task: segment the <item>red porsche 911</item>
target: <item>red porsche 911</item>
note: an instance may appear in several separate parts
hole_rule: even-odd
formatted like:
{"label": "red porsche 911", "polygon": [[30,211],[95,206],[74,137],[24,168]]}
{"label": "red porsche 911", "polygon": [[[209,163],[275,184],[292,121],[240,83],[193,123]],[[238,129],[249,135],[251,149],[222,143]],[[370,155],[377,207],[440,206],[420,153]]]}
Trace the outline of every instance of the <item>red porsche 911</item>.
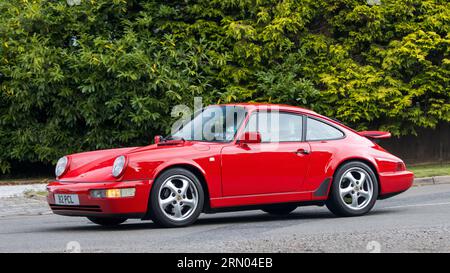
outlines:
{"label": "red porsche 911", "polygon": [[231,104],[210,106],[196,112],[188,121],[181,122],[167,138],[156,136],[154,145],[94,151],[68,155],[59,159],[55,170],[56,179],[48,185],[48,202],[53,212],[60,215],[83,216],[99,225],[118,225],[129,218],[150,219],[161,226],[172,227],[185,226],[194,223],[201,213],[249,209],[260,209],[270,214],[284,215],[303,205],[326,205],[330,211],[339,216],[357,216],[365,214],[372,209],[377,199],[384,199],[405,191],[412,185],[413,173],[407,170],[402,160],[391,154],[375,143],[374,139],[389,137],[390,133],[375,131],[357,132],[331,119],[306,109],[291,106],[264,104]]}

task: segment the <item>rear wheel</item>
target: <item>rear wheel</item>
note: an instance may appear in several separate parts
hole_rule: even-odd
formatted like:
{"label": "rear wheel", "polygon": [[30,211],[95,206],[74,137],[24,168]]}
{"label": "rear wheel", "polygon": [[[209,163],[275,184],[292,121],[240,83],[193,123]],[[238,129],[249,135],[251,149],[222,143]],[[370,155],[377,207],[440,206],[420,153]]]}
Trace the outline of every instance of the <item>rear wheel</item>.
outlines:
{"label": "rear wheel", "polygon": [[287,204],[285,205],[279,205],[262,209],[265,212],[274,215],[287,215],[293,211],[297,208],[297,205]]}
{"label": "rear wheel", "polygon": [[334,177],[329,200],[327,200],[326,205],[330,211],[339,216],[359,216],[368,213],[373,207],[376,201],[379,192],[377,179],[375,174],[370,167],[364,163],[355,161],[353,162],[349,162],[341,166],[337,171]]}
{"label": "rear wheel", "polygon": [[179,227],[189,225],[195,222],[202,210],[204,202],[204,192],[199,180],[192,172],[182,168],[174,168],[166,171],[159,176],[154,183],[150,197],[150,213],[154,222],[165,227]]}
{"label": "rear wheel", "polygon": [[90,221],[96,224],[103,226],[116,226],[121,224],[127,220],[127,218],[118,218],[100,217],[87,217]]}

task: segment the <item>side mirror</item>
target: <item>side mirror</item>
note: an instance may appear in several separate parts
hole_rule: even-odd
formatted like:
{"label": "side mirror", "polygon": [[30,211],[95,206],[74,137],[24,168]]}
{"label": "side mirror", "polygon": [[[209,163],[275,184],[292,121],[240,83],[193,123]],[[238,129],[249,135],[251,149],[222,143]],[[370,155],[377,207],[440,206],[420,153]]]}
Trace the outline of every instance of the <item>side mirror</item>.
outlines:
{"label": "side mirror", "polygon": [[258,132],[245,132],[238,141],[243,144],[257,143],[261,143],[261,134]]}
{"label": "side mirror", "polygon": [[156,135],[154,138],[154,143],[157,144],[161,142],[162,138],[162,136],[160,135]]}

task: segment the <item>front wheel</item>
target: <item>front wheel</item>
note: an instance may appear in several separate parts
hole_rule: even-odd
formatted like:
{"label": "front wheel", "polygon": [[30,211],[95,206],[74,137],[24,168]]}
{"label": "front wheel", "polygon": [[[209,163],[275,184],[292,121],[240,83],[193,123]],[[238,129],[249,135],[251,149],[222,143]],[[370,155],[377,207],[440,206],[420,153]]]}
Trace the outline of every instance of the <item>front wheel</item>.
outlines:
{"label": "front wheel", "polygon": [[330,211],[339,216],[359,216],[367,213],[374,207],[379,191],[378,184],[376,175],[370,167],[363,163],[354,161],[346,163],[338,169],[334,177],[329,198],[326,203],[326,205]]}
{"label": "front wheel", "polygon": [[127,218],[119,218],[99,217],[87,217],[90,221],[96,224],[103,226],[116,226],[121,224],[127,220]]}
{"label": "front wheel", "polygon": [[182,168],[176,168],[168,170],[163,173],[155,180],[150,196],[149,208],[151,217],[154,222],[162,226],[169,227],[178,227],[190,225],[196,221],[202,210],[204,202],[204,192],[199,180],[192,172]]}

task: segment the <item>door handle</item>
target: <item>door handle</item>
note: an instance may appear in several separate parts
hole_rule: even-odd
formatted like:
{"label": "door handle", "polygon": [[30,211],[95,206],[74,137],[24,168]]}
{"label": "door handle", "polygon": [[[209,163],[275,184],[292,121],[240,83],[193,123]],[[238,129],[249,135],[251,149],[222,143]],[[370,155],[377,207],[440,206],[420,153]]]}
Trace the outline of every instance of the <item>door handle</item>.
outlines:
{"label": "door handle", "polygon": [[299,149],[294,153],[299,154],[307,155],[310,154],[310,151],[307,149],[301,148]]}

